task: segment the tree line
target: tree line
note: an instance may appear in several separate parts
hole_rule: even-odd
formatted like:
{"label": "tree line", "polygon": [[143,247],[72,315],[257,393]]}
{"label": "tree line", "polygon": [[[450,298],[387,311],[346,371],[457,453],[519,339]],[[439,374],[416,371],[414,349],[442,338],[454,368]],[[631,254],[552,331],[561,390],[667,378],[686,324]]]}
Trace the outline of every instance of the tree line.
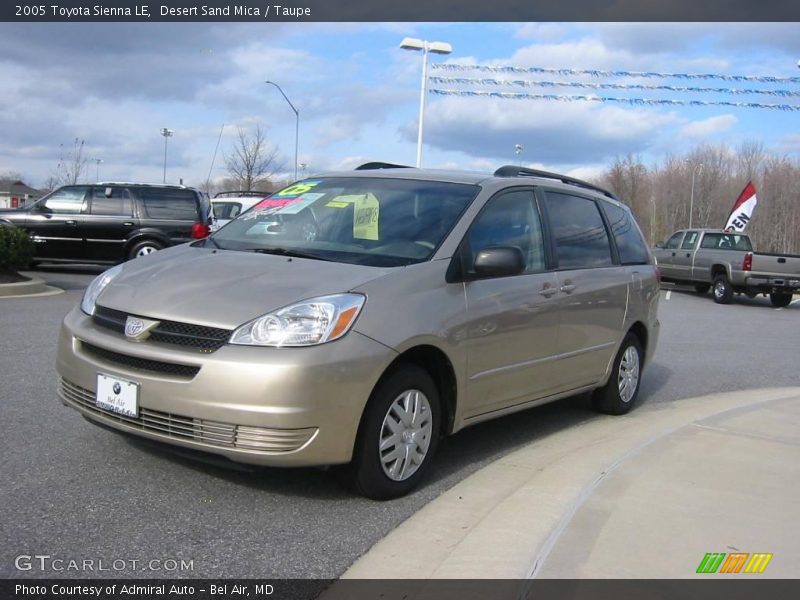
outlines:
{"label": "tree line", "polygon": [[703,144],[682,155],[669,155],[661,162],[647,167],[638,156],[618,157],[608,169],[594,182],[612,191],[631,208],[648,242],[652,244],[666,239],[673,231],[688,227],[693,173],[694,183],[692,227],[724,228],[733,205],[749,180],[756,188],[758,203],[745,232],[750,235],[756,249],[765,252],[800,254],[800,161],[767,150],[761,142],[747,141],[735,148],[724,145]]}

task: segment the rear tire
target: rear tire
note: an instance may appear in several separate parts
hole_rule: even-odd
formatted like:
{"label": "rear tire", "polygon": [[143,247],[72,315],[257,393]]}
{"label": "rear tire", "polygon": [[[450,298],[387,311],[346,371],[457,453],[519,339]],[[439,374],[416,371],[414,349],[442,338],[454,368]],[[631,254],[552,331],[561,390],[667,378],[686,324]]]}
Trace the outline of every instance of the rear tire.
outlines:
{"label": "rear tire", "polygon": [[606,385],[596,390],[593,395],[593,404],[596,410],[605,414],[620,415],[629,412],[635,403],[639,392],[644,354],[638,337],[629,332],[624,339],[613,364],[612,372]]}
{"label": "rear tire", "polygon": [[165,246],[154,240],[146,240],[139,242],[133,246],[128,253],[128,260],[132,260],[152,253],[161,250]]}
{"label": "rear tire", "polygon": [[714,277],[713,291],[714,301],[719,304],[730,304],[734,292],[733,288],[728,280],[727,275],[723,274],[720,274]]}
{"label": "rear tire", "polygon": [[354,459],[349,467],[350,483],[359,494],[378,500],[392,499],[407,494],[423,480],[432,463],[438,446],[441,418],[440,403],[438,389],[428,373],[416,365],[404,365],[397,369],[378,384],[365,410],[359,430],[354,453]]}
{"label": "rear tire", "polygon": [[787,307],[792,301],[793,296],[791,293],[781,292],[774,292],[770,294],[770,300],[773,306],[777,308]]}
{"label": "rear tire", "polygon": [[702,295],[703,295],[707,294],[711,286],[710,284],[695,284],[694,288],[697,294]]}

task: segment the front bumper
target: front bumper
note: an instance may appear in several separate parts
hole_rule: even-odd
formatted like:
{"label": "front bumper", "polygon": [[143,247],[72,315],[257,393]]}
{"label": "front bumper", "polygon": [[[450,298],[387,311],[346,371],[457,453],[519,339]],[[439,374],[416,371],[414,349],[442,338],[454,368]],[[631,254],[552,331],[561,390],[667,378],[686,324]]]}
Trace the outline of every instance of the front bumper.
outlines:
{"label": "front bumper", "polygon": [[[355,331],[331,344],[304,348],[262,348],[226,345],[211,354],[152,342],[138,343],[127,341],[123,335],[98,326],[77,307],[66,316],[60,334],[57,359],[59,377],[58,394],[62,401],[92,420],[121,431],[191,449],[210,452],[241,463],[275,466],[316,466],[350,462],[361,414],[376,382],[397,353]],[[94,402],[98,372],[139,383],[138,415],[133,419],[97,408]]]}

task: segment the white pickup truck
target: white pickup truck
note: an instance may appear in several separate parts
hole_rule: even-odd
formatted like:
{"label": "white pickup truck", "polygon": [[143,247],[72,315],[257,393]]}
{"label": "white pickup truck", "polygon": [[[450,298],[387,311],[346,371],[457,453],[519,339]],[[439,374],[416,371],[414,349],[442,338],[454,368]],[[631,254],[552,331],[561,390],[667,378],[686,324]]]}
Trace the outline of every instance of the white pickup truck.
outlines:
{"label": "white pickup truck", "polygon": [[794,293],[800,292],[800,255],[755,253],[749,236],[739,233],[732,233],[717,229],[692,229],[677,231],[664,242],[657,244],[653,251],[663,281],[693,285],[698,293],[705,294],[713,285],[713,296],[716,303],[725,304],[730,302],[734,293],[753,297],[759,294],[768,295],[774,307],[784,307],[790,304]]}

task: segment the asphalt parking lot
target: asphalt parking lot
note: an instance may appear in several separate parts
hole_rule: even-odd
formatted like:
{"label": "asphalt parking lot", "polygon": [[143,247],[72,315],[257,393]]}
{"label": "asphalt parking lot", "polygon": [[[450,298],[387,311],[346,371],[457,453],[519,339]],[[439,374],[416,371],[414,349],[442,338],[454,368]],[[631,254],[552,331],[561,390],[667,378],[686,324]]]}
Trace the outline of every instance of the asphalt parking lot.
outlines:
{"label": "asphalt parking lot", "polygon": [[[37,271],[51,284],[67,290],[64,294],[48,297],[0,300],[0,386],[2,469],[0,541],[0,576],[7,577],[152,577],[175,576],[198,577],[317,578],[336,577],[383,536],[433,498],[494,459],[549,434],[594,418],[585,397],[573,398],[465,430],[443,443],[431,478],[419,491],[404,499],[380,503],[353,496],[338,484],[334,472],[314,469],[238,472],[196,463],[94,427],[56,400],[55,345],[60,319],[79,301],[83,290],[98,269],[65,269]],[[678,288],[663,291],[660,309],[661,337],[655,360],[645,371],[640,403],[658,403],[716,392],[797,384],[797,333],[800,322],[800,298],[786,309],[773,309],[765,298],[738,298],[729,306],[717,306],[712,300]],[[93,571],[17,571],[14,557],[39,554],[65,560],[125,561],[123,570]],[[152,560],[167,561],[192,561],[192,571],[151,571],[142,566]]]}

